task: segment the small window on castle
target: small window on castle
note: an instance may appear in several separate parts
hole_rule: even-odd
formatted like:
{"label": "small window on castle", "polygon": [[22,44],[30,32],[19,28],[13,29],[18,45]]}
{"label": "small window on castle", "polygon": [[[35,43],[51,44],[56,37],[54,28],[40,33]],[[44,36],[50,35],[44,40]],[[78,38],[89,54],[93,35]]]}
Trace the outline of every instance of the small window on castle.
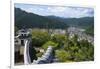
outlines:
{"label": "small window on castle", "polygon": [[24,45],[24,40],[21,40],[21,45]]}
{"label": "small window on castle", "polygon": [[18,40],[15,40],[16,43],[18,43]]}

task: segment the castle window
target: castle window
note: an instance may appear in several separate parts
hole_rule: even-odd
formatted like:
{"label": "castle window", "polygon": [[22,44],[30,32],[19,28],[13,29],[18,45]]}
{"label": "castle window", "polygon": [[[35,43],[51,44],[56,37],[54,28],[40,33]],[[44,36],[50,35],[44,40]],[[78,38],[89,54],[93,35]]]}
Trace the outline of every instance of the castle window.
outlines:
{"label": "castle window", "polygon": [[24,45],[24,40],[21,40],[21,45]]}

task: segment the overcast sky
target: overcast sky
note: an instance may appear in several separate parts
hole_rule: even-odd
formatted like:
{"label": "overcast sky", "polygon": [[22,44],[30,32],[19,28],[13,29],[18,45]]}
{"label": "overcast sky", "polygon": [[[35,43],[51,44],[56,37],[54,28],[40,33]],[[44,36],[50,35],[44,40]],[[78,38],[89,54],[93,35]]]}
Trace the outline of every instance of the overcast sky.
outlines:
{"label": "overcast sky", "polygon": [[65,7],[55,6],[51,6],[39,5],[25,4],[18,4],[18,3],[14,5],[16,6],[14,7],[19,8],[27,12],[29,12],[44,16],[52,16],[50,15],[57,16],[67,18],[75,18],[86,17],[90,17],[94,16],[94,9],[93,8],[89,8],[77,7]]}

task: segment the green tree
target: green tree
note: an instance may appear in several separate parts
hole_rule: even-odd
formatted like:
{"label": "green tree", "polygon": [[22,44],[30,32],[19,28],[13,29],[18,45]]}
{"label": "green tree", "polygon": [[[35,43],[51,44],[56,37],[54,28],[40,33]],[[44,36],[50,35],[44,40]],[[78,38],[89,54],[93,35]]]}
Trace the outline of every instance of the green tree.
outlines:
{"label": "green tree", "polygon": [[70,57],[71,57],[70,53],[65,51],[66,50],[61,49],[63,50],[56,50],[56,53],[55,54],[59,61],[61,62],[65,62],[70,61]]}
{"label": "green tree", "polygon": [[54,34],[56,35],[52,36],[51,41],[56,42],[54,43],[58,43],[59,47],[58,45],[59,48],[64,45],[64,44],[66,37],[65,35],[59,34]]}
{"label": "green tree", "polygon": [[42,48],[46,50],[48,47],[48,46],[52,46],[54,49],[57,48],[58,45],[59,44],[52,41],[48,41],[41,47],[44,47]]}
{"label": "green tree", "polygon": [[33,30],[32,33],[32,42],[33,46],[37,46],[40,47],[46,42],[50,39],[50,37],[46,31],[45,32],[38,30]]}

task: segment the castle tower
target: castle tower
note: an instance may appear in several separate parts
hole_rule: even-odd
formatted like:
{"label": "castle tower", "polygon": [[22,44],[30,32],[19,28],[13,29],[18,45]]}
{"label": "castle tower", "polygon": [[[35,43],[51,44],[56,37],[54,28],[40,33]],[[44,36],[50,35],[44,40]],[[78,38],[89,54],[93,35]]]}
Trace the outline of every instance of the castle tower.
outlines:
{"label": "castle tower", "polygon": [[[17,36],[15,36],[15,55],[16,57],[15,57],[16,59],[15,60],[19,60],[19,58],[21,58],[21,62],[24,62],[24,48],[25,48],[25,43],[27,39],[28,41],[31,41],[31,35],[29,30],[22,29],[17,32]],[[18,54],[16,55],[16,53]],[[18,56],[19,58],[17,58]],[[21,56],[21,57],[20,57]]]}

